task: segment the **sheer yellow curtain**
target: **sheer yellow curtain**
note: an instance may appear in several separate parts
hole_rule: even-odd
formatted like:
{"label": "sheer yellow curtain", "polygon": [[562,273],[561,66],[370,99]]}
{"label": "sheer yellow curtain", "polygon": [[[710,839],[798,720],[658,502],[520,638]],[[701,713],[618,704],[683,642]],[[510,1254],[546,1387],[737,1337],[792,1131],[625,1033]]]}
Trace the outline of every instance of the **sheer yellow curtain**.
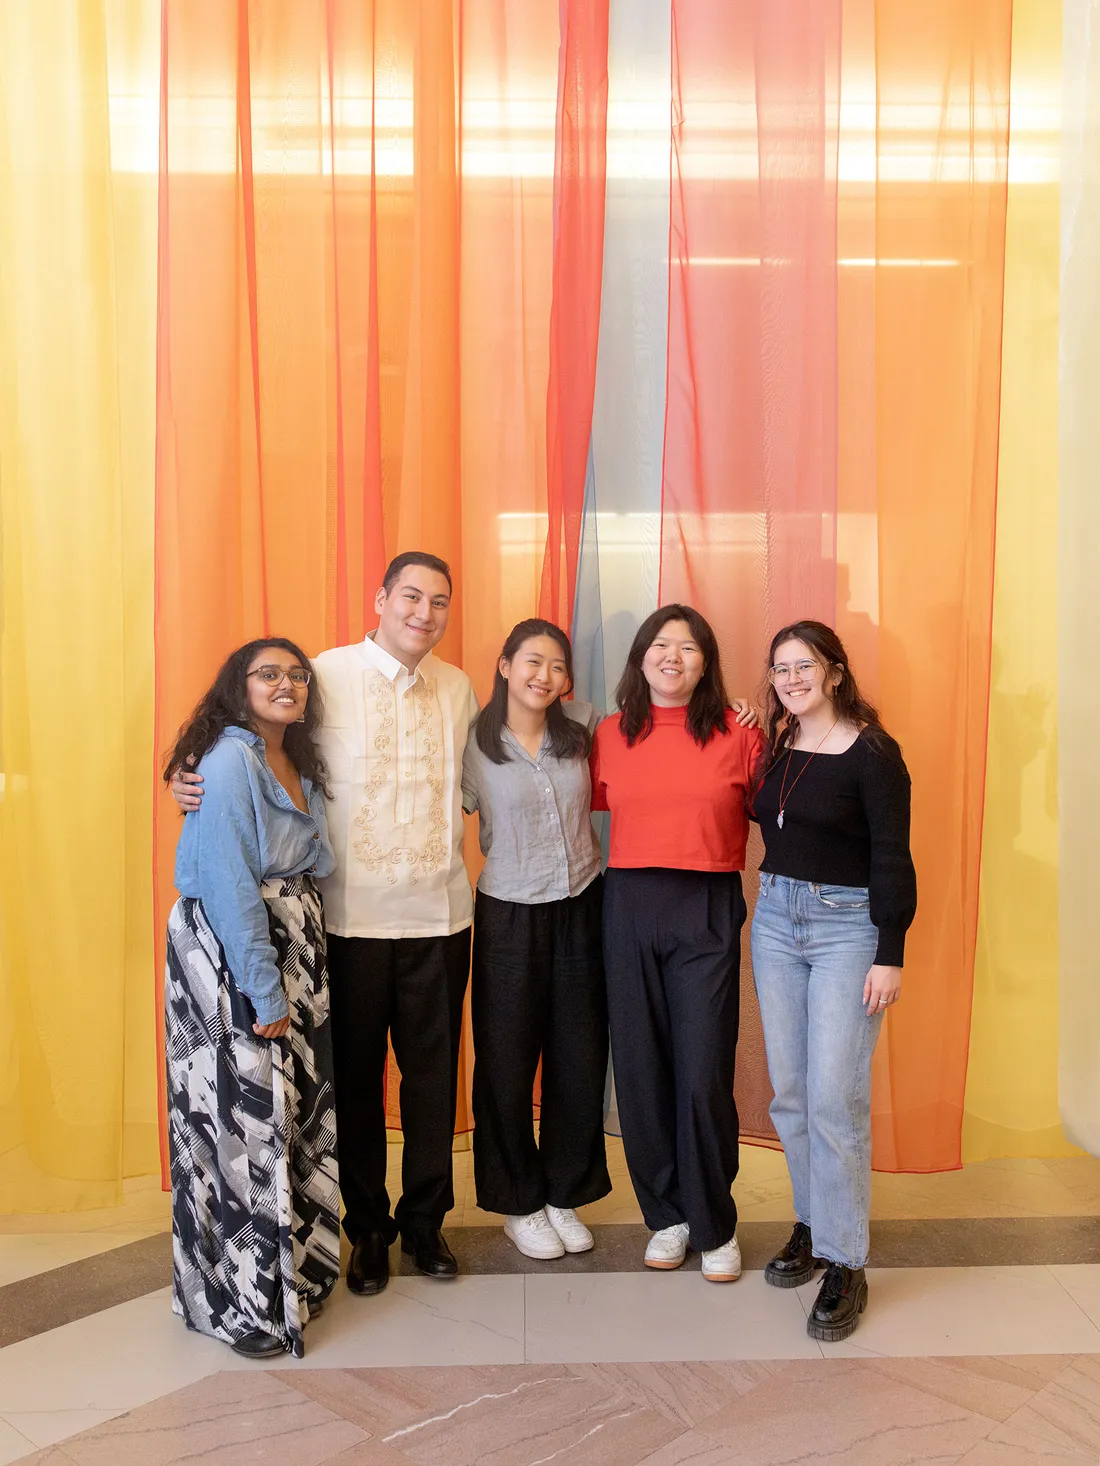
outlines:
{"label": "sheer yellow curtain", "polygon": [[118,1199],[123,1178],[157,1168],[155,1036],[149,845],[152,738],[152,497],[156,267],[156,102],[158,6],[145,0],[39,0],[0,6],[0,528],[3,554],[0,738],[0,1211],[64,1210],[109,1205]]}
{"label": "sheer yellow curtain", "polygon": [[1057,623],[1059,111],[1061,83],[1061,7],[1046,0],[1014,0],[1012,42],[1012,100],[1007,221],[992,664],[978,934],[964,1130],[964,1161],[1004,1156],[1050,1156],[1071,1153],[1059,1120],[1057,1087],[1058,1009]]}

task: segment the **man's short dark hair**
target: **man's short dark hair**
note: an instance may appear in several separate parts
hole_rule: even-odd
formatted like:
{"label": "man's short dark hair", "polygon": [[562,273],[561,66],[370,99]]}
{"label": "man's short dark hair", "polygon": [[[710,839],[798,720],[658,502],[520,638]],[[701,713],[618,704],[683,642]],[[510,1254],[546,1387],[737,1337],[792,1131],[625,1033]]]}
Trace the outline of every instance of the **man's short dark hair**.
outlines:
{"label": "man's short dark hair", "polygon": [[385,572],[383,580],[383,588],[387,594],[391,592],[405,570],[414,566],[421,566],[441,575],[447,580],[449,591],[453,595],[453,584],[449,565],[442,558],[426,552],[408,551],[400,554],[391,561]]}

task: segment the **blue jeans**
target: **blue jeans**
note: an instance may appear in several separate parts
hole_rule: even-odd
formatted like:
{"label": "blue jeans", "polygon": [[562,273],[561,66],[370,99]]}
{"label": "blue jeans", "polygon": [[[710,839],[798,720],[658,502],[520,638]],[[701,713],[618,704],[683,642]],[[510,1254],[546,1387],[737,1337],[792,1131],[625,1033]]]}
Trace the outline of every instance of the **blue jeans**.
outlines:
{"label": "blue jeans", "polygon": [[868,1017],[862,1002],[865,981],[876,954],[878,933],[870,918],[867,889],[817,884],[763,873],[751,933],[752,962],[774,1098],[769,1111],[787,1158],[797,1219],[812,1227],[814,1255],[855,1268],[865,1265],[869,1245],[871,1061],[882,1016]]}

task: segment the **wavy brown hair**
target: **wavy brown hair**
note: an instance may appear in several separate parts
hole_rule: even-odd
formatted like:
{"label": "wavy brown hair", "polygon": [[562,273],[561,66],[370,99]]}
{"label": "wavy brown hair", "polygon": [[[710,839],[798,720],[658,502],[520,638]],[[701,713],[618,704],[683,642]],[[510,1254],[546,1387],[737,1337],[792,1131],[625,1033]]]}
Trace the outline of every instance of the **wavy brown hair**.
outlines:
{"label": "wavy brown hair", "polygon": [[[479,748],[491,762],[499,764],[512,759],[501,738],[507,721],[508,683],[499,669],[499,660],[513,661],[526,641],[545,635],[555,641],[561,650],[571,691],[573,684],[572,651],[568,636],[559,626],[540,618],[531,618],[517,624],[510,633],[500,653],[491,696],[476,720],[475,734]],[[549,751],[555,758],[584,758],[589,754],[590,739],[586,728],[566,714],[559,697],[546,708],[546,725],[550,735]]]}
{"label": "wavy brown hair", "polygon": [[302,650],[290,640],[279,637],[269,637],[251,641],[230,654],[219,670],[212,685],[199,701],[190,717],[180,728],[175,744],[165,763],[163,778],[169,784],[177,772],[186,771],[195,766],[229,726],[251,728],[247,689],[247,674],[250,663],[260,651],[270,648],[289,652],[310,675],[304,721],[287,726],[284,736],[284,748],[300,775],[309,779],[328,796],[327,771],[315,743],[323,714],[323,703],[311,663]]}
{"label": "wavy brown hair", "polygon": [[[897,745],[884,730],[878,711],[863,695],[851,670],[846,650],[835,630],[816,620],[802,620],[781,628],[771,640],[768,657],[768,670],[773,665],[777,649],[787,640],[798,640],[804,644],[813,658],[824,670],[827,677],[832,673],[840,673],[832,698],[839,721],[856,726],[869,733],[868,743],[876,751],[892,757],[898,757]],[[782,754],[792,747],[798,735],[800,720],[783,706],[766,671],[761,693],[764,729],[768,752],[759,775],[759,783]]]}
{"label": "wavy brown hair", "polygon": [[620,713],[620,726],[629,747],[646,738],[652,730],[653,722],[649,688],[642,666],[647,650],[670,621],[681,621],[687,624],[704,657],[704,671],[687,707],[687,728],[695,742],[703,747],[716,733],[728,734],[726,718],[729,702],[722,674],[717,639],[710,625],[700,613],[690,606],[674,603],[657,609],[639,627],[629,651],[625,668],[615,694]]}

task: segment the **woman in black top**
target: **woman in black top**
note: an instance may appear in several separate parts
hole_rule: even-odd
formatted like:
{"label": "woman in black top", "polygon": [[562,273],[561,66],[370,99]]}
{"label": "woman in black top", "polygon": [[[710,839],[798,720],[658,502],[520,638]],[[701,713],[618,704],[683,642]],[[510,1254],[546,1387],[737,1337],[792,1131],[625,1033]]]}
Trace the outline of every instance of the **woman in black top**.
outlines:
{"label": "woman in black top", "polygon": [[909,848],[910,781],[899,747],[883,730],[877,712],[862,698],[836,632],[816,621],[802,621],[782,629],[771,642],[765,720],[769,752],[754,800],[766,850],[752,932],[752,960],[774,1095],[770,1113],[788,1160],[797,1221],[790,1240],[764,1271],[768,1283],[790,1288],[810,1280],[817,1265],[827,1272],[807,1323],[810,1337],[834,1342],[851,1335],[866,1304],[870,1200],[870,1063],[884,1012],[900,998],[905,935],[916,910],[915,874]]}

